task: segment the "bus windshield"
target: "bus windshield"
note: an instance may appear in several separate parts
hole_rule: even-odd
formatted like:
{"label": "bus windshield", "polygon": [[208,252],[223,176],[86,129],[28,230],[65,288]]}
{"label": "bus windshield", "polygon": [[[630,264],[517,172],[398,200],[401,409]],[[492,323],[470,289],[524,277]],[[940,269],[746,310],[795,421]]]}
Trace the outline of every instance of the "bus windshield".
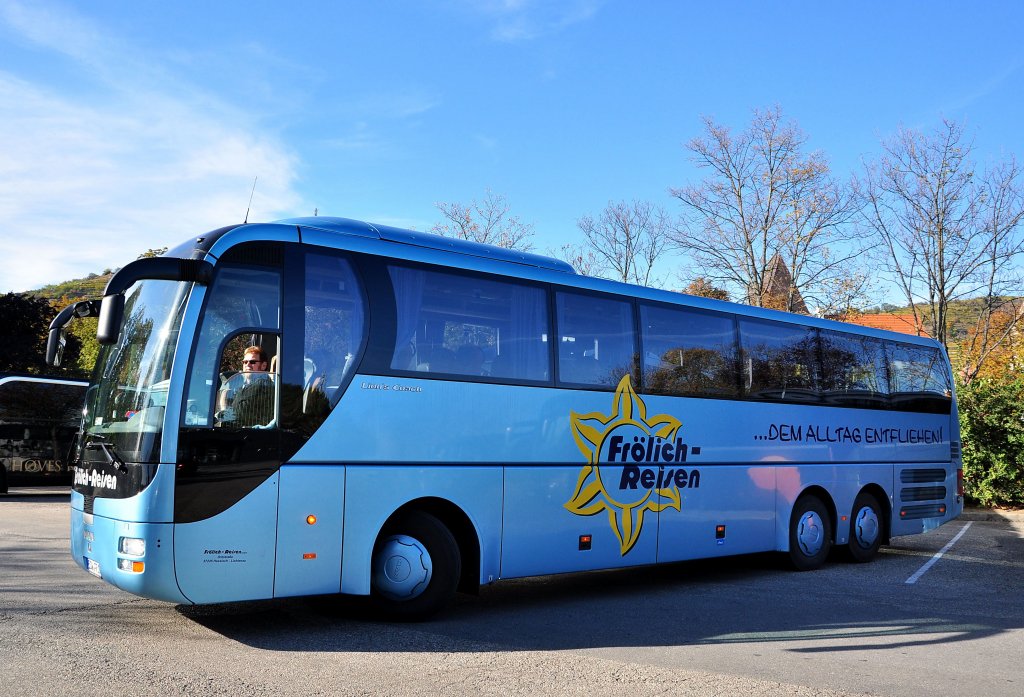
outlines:
{"label": "bus windshield", "polygon": [[154,463],[158,461],[169,378],[183,310],[192,284],[172,281],[149,280],[136,283],[126,294],[124,320],[117,344],[102,347],[86,400],[85,421],[85,446],[95,441],[110,447],[80,454],[87,459],[102,458],[112,453],[124,461]]}

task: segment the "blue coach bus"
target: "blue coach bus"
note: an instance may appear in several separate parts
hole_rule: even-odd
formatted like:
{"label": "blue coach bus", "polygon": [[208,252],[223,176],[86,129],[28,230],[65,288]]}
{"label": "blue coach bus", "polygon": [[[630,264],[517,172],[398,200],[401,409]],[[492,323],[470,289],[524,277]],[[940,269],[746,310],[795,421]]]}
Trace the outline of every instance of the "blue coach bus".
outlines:
{"label": "blue coach bus", "polygon": [[162,257],[131,262],[111,279],[102,300],[83,302],[64,310],[51,325],[50,360],[59,362],[61,328],[74,316],[99,315],[100,354],[87,400],[71,499],[71,553],[82,568],[131,593],[178,603],[207,603],[317,594],[369,595],[394,616],[423,617],[445,606],[455,593],[502,579],[770,551],[786,553],[797,569],[815,569],[835,547],[858,562],[870,560],[890,536],[926,532],[962,511],[962,468],[950,366],[943,350],[931,340],[580,276],[559,260],[344,219],[317,217],[226,227],[188,241]]}

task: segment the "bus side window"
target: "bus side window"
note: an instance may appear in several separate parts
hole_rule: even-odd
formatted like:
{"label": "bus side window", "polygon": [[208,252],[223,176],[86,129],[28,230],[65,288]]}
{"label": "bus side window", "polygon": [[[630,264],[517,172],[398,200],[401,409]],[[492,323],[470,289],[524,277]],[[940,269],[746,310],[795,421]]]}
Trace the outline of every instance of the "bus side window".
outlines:
{"label": "bus side window", "polygon": [[339,256],[316,253],[307,253],[306,265],[302,412],[323,417],[341,396],[341,388],[355,366],[355,359],[362,343],[366,324],[363,294],[349,260]]}
{"label": "bus side window", "polygon": [[616,386],[623,377],[633,373],[635,343],[631,303],[622,300],[580,293],[558,292],[556,296],[557,320],[559,339],[559,381],[565,383],[610,386]]}
{"label": "bus side window", "polygon": [[396,301],[397,324],[395,345],[390,367],[394,370],[498,380],[544,381],[548,378],[547,317],[547,296],[543,289],[526,284],[471,275],[430,271],[389,265]]}
{"label": "bus side window", "polygon": [[822,363],[821,390],[826,401],[841,405],[871,407],[883,407],[887,401],[888,385],[883,345],[880,340],[832,331],[822,331],[820,335]]}
{"label": "bus side window", "polygon": [[937,348],[899,344],[891,344],[888,351],[889,374],[891,398],[893,406],[898,409],[917,411],[948,413],[951,407],[951,387],[945,364]]}
{"label": "bus side window", "polygon": [[656,393],[687,396],[734,396],[738,394],[737,354],[733,316],[689,309],[641,305],[644,353],[643,362],[644,390]]}
{"label": "bus side window", "polygon": [[[277,332],[280,325],[281,302],[280,275],[275,269],[227,267],[220,270],[210,290],[192,360],[187,396],[184,425],[194,427],[214,427],[220,383],[241,369],[242,350],[253,343],[252,337],[259,334],[259,328]],[[236,336],[231,351],[221,352],[226,338]],[[271,356],[277,353],[275,337],[273,350],[269,351]]]}
{"label": "bus side window", "polygon": [[811,401],[817,400],[818,347],[817,332],[807,327],[768,321],[741,318],[739,322],[742,354],[747,373],[744,377],[749,397],[761,399]]}

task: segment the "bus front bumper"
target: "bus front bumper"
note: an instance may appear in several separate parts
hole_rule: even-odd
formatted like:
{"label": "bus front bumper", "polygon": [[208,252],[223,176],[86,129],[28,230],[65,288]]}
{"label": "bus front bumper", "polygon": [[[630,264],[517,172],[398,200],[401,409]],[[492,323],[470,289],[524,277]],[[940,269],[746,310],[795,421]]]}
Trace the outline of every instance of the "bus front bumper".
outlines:
{"label": "bus front bumper", "polygon": [[173,524],[126,522],[83,512],[75,507],[71,512],[71,552],[75,563],[95,576],[121,589],[139,596],[176,603],[189,603],[188,599],[179,591],[175,577],[173,551]]}

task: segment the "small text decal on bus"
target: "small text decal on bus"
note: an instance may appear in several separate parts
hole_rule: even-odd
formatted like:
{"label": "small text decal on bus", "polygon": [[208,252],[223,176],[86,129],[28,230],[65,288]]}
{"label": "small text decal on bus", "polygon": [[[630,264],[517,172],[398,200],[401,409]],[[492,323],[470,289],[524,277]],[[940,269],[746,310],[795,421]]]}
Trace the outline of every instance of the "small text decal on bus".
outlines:
{"label": "small text decal on bus", "polygon": [[[570,412],[574,441],[588,462],[581,470],[573,495],[564,507],[575,515],[589,516],[608,511],[611,526],[619,541],[622,556],[626,555],[639,540],[646,511],[659,512],[671,508],[678,511],[681,507],[680,488],[696,488],[700,486],[700,473],[698,469],[686,470],[685,465],[688,453],[699,454],[699,448],[690,448],[680,437],[681,421],[665,414],[647,417],[646,405],[632,387],[628,374],[617,384],[611,414]],[[610,493],[601,473],[601,465],[623,466],[616,495]]]}
{"label": "small text decal on bus", "polygon": [[117,477],[113,475],[101,473],[95,470],[89,471],[83,468],[75,467],[74,484],[88,486],[101,489],[117,489]]}

